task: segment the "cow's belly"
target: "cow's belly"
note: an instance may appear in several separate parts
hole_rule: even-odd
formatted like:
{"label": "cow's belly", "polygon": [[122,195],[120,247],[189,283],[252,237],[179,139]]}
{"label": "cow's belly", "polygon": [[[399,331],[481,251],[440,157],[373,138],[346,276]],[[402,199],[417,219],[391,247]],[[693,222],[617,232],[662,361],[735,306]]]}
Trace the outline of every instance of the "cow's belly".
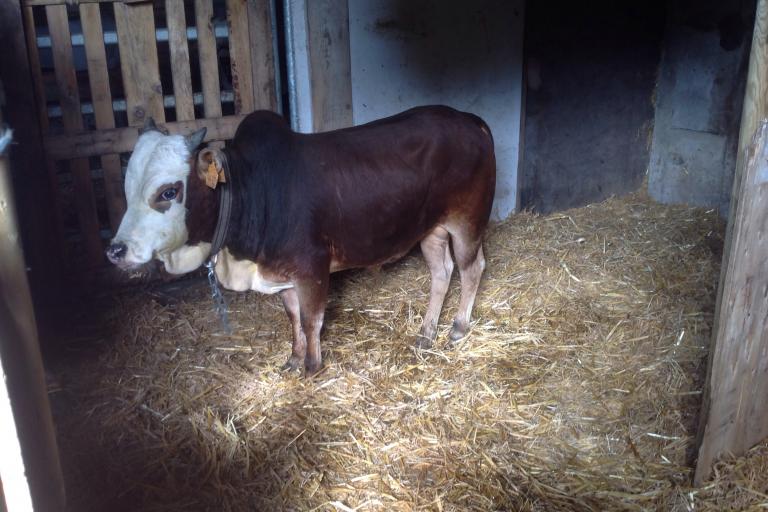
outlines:
{"label": "cow's belly", "polygon": [[286,281],[281,281],[261,271],[258,264],[248,260],[236,260],[226,248],[220,251],[216,262],[215,271],[218,280],[226,289],[237,291],[244,291],[251,290],[269,294],[273,294],[285,289],[293,287],[293,283]]}

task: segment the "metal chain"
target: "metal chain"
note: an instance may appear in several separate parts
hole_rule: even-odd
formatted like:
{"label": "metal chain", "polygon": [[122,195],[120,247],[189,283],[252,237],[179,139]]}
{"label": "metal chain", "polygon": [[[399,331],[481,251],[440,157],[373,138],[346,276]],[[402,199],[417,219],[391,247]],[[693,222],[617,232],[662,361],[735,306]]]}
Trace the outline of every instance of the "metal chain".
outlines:
{"label": "metal chain", "polygon": [[207,276],[211,291],[211,296],[213,300],[215,310],[220,320],[224,332],[228,335],[232,334],[232,330],[228,320],[228,310],[225,298],[222,293],[214,270],[216,261],[216,255],[207,261],[205,266],[208,270]]}

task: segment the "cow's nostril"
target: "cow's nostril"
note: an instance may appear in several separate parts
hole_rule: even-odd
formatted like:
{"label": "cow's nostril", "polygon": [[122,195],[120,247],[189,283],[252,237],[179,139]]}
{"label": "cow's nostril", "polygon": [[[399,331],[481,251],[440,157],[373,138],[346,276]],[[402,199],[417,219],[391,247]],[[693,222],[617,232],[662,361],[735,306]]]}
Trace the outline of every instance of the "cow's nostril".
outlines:
{"label": "cow's nostril", "polygon": [[109,260],[114,263],[124,258],[127,252],[127,246],[122,243],[113,243],[106,249],[106,254]]}

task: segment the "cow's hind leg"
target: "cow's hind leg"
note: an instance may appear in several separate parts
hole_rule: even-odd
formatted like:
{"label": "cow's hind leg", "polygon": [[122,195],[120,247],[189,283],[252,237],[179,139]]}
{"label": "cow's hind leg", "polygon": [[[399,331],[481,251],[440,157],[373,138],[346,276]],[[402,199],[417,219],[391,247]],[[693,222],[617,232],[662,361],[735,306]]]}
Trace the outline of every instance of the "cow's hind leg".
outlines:
{"label": "cow's hind leg", "polygon": [[437,227],[421,241],[421,248],[431,275],[431,287],[429,303],[416,344],[418,348],[430,348],[436,336],[439,317],[449,285],[454,266],[449,247],[449,234],[443,227]]}
{"label": "cow's hind leg", "polygon": [[459,267],[461,286],[460,304],[449,335],[450,342],[455,342],[467,335],[469,328],[472,310],[482,274],[485,268],[485,261],[480,236],[468,236],[460,231],[451,231],[451,240],[456,261]]}
{"label": "cow's hind leg", "polygon": [[307,344],[305,336],[301,325],[299,299],[296,291],[293,287],[280,292],[281,298],[291,325],[293,338],[292,343],[292,354],[282,368],[284,370],[297,370],[304,361],[306,356]]}

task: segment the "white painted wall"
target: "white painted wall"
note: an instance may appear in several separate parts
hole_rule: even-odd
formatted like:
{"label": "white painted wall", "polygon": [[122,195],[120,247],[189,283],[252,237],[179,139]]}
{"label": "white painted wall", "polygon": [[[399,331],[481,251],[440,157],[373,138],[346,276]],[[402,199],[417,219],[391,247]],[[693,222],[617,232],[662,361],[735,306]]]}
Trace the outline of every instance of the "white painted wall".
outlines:
{"label": "white painted wall", "polygon": [[494,136],[497,160],[497,188],[493,216],[501,220],[515,211],[518,203],[518,162],[522,89],[523,0],[478,0],[471,2],[464,0],[349,0],[349,14],[353,109],[354,123],[359,124],[394,114],[417,105],[443,104],[479,115],[490,125]]}
{"label": "white painted wall", "polygon": [[[522,87],[523,0],[348,0],[353,114],[354,124],[360,124],[394,114],[418,105],[443,104],[479,115],[490,125],[494,136],[497,161],[497,186],[493,217],[501,220],[515,211],[519,203],[518,182],[518,164]],[[306,133],[312,131],[311,86],[307,42],[306,0],[283,0],[287,17],[289,84],[293,129]]]}

